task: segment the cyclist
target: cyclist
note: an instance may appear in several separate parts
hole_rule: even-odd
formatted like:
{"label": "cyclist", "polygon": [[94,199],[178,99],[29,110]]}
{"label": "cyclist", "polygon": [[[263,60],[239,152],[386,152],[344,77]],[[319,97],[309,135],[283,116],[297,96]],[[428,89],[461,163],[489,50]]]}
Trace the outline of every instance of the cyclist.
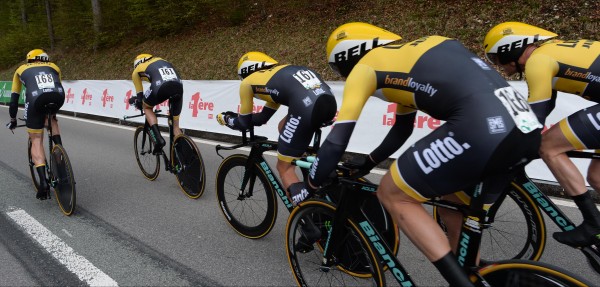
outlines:
{"label": "cyclist", "polygon": [[[64,104],[65,96],[61,81],[61,71],[54,63],[50,62],[47,53],[41,49],[34,49],[29,52],[26,57],[27,63],[20,66],[14,74],[12,86],[11,100],[9,106],[10,122],[8,126],[12,131],[16,126],[16,119],[18,108],[18,101],[23,84],[26,90],[24,117],[26,121],[26,125],[31,143],[31,154],[33,162],[40,179],[36,197],[37,199],[44,200],[48,198],[49,186],[46,180],[46,166],[45,153],[43,149],[43,128],[48,125],[43,108],[45,104],[54,103],[56,106],[56,111]],[[51,121],[52,129],[53,133],[52,140],[55,144],[62,144],[58,122],[55,114]]]}
{"label": "cyclist", "polygon": [[[155,106],[167,100],[170,100],[170,109],[169,113],[173,116],[173,127],[174,135],[176,136],[182,133],[179,124],[179,117],[182,109],[183,85],[180,77],[172,64],[161,58],[148,54],[139,54],[134,61],[134,70],[132,74],[132,79],[136,92],[136,97],[129,100],[131,104],[135,104],[138,109],[143,109],[147,121],[150,126],[150,136],[155,144],[154,153],[159,152],[166,143],[159,130],[157,118],[153,110]],[[151,83],[149,89],[143,92],[142,79]]]}
{"label": "cyclist", "polygon": [[[240,85],[240,114],[229,112],[222,113],[217,116],[217,121],[221,124],[237,130],[245,130],[265,124],[273,115],[281,105],[288,106],[288,114],[279,122],[278,155],[277,169],[285,189],[292,198],[306,194],[307,191],[295,172],[295,167],[291,164],[292,160],[301,157],[306,150],[315,132],[324,124],[333,120],[337,110],[337,105],[331,89],[322,79],[318,73],[304,66],[288,65],[278,65],[277,61],[262,52],[251,51],[247,53],[240,58],[237,69],[238,75],[242,81]],[[254,97],[267,102],[260,113],[252,113]]]}
{"label": "cyclist", "polygon": [[[497,65],[509,75],[517,73],[524,73],[529,90],[529,101],[542,124],[555,106],[557,91],[575,94],[597,103],[600,102],[600,42],[591,40],[549,41],[538,46],[536,42],[553,38],[559,35],[531,25],[518,22],[506,22],[493,27],[487,34],[484,40],[485,53],[489,61]],[[586,187],[583,176],[566,154],[567,151],[579,149],[600,149],[600,128],[598,115],[600,104],[579,111],[563,119],[543,134],[540,151],[540,155],[567,194],[571,196],[583,215],[583,222],[573,230],[554,233],[553,237],[559,242],[575,247],[580,247],[592,244],[600,244],[600,212],[596,207],[590,191]],[[592,159],[588,169],[587,180],[595,190],[600,190],[600,160]]]}
{"label": "cyclist", "polygon": [[403,44],[392,43],[401,38],[390,32],[366,23],[347,23],[334,30],[327,41],[327,55],[329,63],[346,80],[341,108],[334,126],[318,153],[317,158],[310,171],[310,187],[315,188],[324,183],[342,155],[362,110],[369,97],[374,96],[387,101],[397,103],[396,121],[384,140],[369,156],[364,168],[369,169],[395,152],[412,133],[416,112],[420,110],[445,123],[409,147],[392,165],[381,181],[377,194],[380,201],[390,213],[402,230],[436,267],[451,286],[473,286],[460,266],[443,231],[421,204],[429,198],[450,194],[469,188],[483,180],[485,203],[492,203],[501,191],[498,182],[510,183],[511,170],[535,157],[539,146],[541,126],[524,98],[495,71],[456,40],[440,36],[429,36]]}

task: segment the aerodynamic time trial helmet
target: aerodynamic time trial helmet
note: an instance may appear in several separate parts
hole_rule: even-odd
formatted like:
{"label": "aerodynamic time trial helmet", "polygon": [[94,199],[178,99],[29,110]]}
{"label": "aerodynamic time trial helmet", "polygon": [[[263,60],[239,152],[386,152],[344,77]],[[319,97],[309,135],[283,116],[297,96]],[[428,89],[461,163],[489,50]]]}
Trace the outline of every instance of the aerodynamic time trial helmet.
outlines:
{"label": "aerodynamic time trial helmet", "polygon": [[267,69],[279,63],[276,60],[265,54],[261,52],[252,51],[243,55],[240,59],[237,66],[237,72],[240,79],[243,79],[255,72],[260,70]]}
{"label": "aerodynamic time trial helmet", "polygon": [[523,53],[528,45],[537,42],[553,38],[559,35],[538,27],[519,22],[504,22],[493,27],[486,35],[484,41],[484,46],[486,57],[492,64],[506,64],[512,62],[517,62],[519,58]]}
{"label": "aerodynamic time trial helmet", "polygon": [[138,65],[147,61],[154,57],[150,54],[139,54],[139,56],[138,54],[134,60],[134,65],[133,63],[134,69],[138,66]]}
{"label": "aerodynamic time trial helmet", "polygon": [[399,35],[373,25],[361,22],[352,22],[341,25],[332,32],[328,38],[326,50],[328,62],[332,69],[343,77],[347,77],[352,69],[357,63],[366,53],[374,48],[402,39]]}
{"label": "aerodynamic time trial helmet", "polygon": [[47,54],[44,50],[40,49],[34,49],[27,53],[26,59],[28,63],[34,62],[35,61],[48,62],[49,60],[49,58]]}

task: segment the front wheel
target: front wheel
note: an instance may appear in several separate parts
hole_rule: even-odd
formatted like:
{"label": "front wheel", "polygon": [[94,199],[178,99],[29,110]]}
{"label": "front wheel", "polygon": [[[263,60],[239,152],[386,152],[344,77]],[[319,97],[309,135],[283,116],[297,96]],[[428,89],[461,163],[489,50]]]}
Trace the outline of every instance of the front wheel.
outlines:
{"label": "front wheel", "polygon": [[71,164],[66,152],[60,143],[53,146],[51,156],[51,168],[52,172],[50,180],[51,183],[54,188],[55,194],[59,207],[64,214],[68,216],[72,214],[75,210],[76,202],[76,196],[75,181]]}
{"label": "front wheel", "polygon": [[[552,287],[567,287],[565,286],[575,287],[592,286],[592,284],[574,274],[567,271],[544,263],[532,261],[520,260],[505,260],[486,266],[479,270],[479,274],[492,286],[508,286],[531,287],[537,286]],[[473,283],[480,283],[479,279]]]}
{"label": "front wheel", "polygon": [[[248,170],[247,168],[248,156],[240,154],[235,154],[226,158],[221,164],[217,172],[216,185],[216,193],[219,207],[230,226],[241,235],[247,238],[256,239],[266,236],[272,229],[276,220],[277,214],[277,204],[274,192],[267,177],[258,165],[253,163]],[[245,178],[247,180],[243,189],[242,187]]]}
{"label": "front wheel", "polygon": [[145,177],[149,180],[153,181],[158,177],[160,169],[160,159],[158,154],[153,154],[154,145],[150,139],[150,135],[147,129],[144,128],[144,126],[138,126],[134,134],[134,151],[137,162],[140,169]]}
{"label": "front wheel", "polygon": [[[349,219],[340,227],[344,229],[345,234],[339,242],[328,242],[330,232],[331,232],[336,210],[335,206],[330,202],[318,200],[309,200],[303,202],[293,210],[287,222],[286,229],[286,247],[288,262],[298,286],[385,286],[384,272],[375,252],[368,243],[367,239],[354,222]],[[332,266],[323,265],[323,251],[326,246],[330,248],[339,248],[341,253]]]}
{"label": "front wheel", "polygon": [[181,134],[176,137],[174,141],[171,157],[171,164],[174,170],[180,186],[183,192],[189,197],[193,199],[197,199],[203,194],[205,187],[205,168],[203,160],[197,147],[193,141],[188,136]]}

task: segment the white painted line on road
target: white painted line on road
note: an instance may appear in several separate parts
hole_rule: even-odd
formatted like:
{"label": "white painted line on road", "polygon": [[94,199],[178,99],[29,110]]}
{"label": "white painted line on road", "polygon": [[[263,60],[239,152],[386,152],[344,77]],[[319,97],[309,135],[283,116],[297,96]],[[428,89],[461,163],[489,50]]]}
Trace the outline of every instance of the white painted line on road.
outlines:
{"label": "white painted line on road", "polygon": [[74,250],[22,209],[11,207],[7,213],[8,216],[19,225],[34,239],[55,258],[69,270],[78,276],[79,279],[91,286],[118,286],[117,282],[96,267],[85,258],[77,254]]}
{"label": "white painted line on road", "polygon": [[[110,123],[106,123],[93,120],[84,119],[63,115],[57,115],[60,117],[67,118],[84,122],[94,124],[110,127],[120,128],[126,130],[135,130],[135,128],[127,126],[118,125]],[[554,198],[550,199],[557,205],[561,206],[572,207],[577,207],[572,201],[568,201]],[[212,141],[192,138],[193,141],[204,144],[211,145],[224,144],[221,142]],[[374,169],[370,172],[379,175],[384,175],[388,170]],[[265,152],[265,154],[272,156],[277,156],[277,152]],[[239,150],[249,152],[250,148],[245,147],[243,148],[239,148]],[[165,136],[169,136],[164,133],[160,133]]]}
{"label": "white painted line on road", "polygon": [[66,229],[62,229],[62,230],[67,236],[72,237],[73,237]]}

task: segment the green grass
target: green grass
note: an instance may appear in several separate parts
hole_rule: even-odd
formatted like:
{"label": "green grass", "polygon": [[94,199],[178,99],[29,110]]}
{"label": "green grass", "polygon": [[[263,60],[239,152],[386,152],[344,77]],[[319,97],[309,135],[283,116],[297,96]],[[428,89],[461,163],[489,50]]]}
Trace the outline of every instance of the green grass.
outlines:
{"label": "green grass", "polygon": [[[133,57],[140,53],[150,53],[171,61],[180,72],[184,79],[205,80],[237,79],[236,66],[240,56],[251,50],[263,51],[282,63],[286,63],[309,66],[321,73],[326,80],[341,80],[330,71],[326,63],[325,44],[329,33],[341,24],[352,21],[367,22],[387,29],[400,35],[406,40],[412,40],[423,36],[436,34],[458,39],[474,52],[482,56],[482,42],[487,30],[497,23],[508,21],[523,21],[556,32],[564,39],[577,39],[582,38],[600,40],[600,1],[513,1],[495,0],[473,1],[390,1],[386,0],[360,1],[326,0],[322,1],[264,0],[253,0],[250,8],[229,21],[208,21],[174,35],[158,38],[141,43],[126,43],[96,52],[76,49],[65,50],[59,49],[49,52],[52,59],[62,70],[64,80],[92,79],[96,80],[131,79]],[[0,72],[0,80],[11,80],[16,66]],[[237,27],[230,23],[240,23]]]}

